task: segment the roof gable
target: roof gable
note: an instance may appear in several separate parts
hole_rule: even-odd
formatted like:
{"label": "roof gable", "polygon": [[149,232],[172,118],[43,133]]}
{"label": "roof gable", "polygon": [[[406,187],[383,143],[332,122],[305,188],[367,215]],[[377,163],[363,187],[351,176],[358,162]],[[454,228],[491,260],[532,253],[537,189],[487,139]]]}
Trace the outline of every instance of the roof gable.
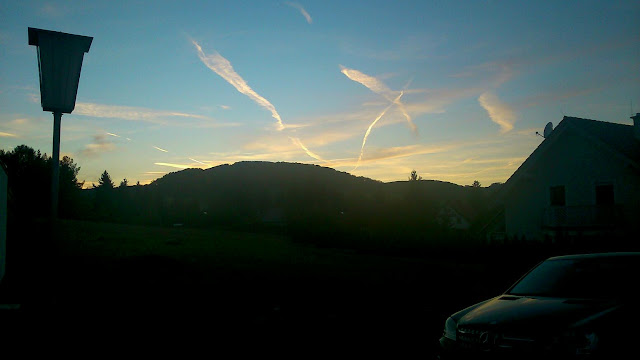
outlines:
{"label": "roof gable", "polygon": [[553,131],[532,153],[511,176],[504,185],[497,197],[498,201],[502,201],[520,179],[526,176],[530,169],[534,168],[545,155],[549,149],[563,137],[563,133],[569,130],[575,130],[575,133],[589,141],[597,143],[601,145],[615,157],[627,163],[636,169],[640,169],[640,141],[634,138],[633,130],[633,126],[565,116],[558,126]]}

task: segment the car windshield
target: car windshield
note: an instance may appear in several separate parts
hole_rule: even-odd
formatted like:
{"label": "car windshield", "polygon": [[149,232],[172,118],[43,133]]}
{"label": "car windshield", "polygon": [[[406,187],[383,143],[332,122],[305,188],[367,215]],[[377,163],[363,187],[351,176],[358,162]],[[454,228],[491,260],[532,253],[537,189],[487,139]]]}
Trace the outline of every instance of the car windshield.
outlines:
{"label": "car windshield", "polygon": [[576,298],[616,298],[624,295],[630,291],[629,286],[624,284],[626,278],[633,273],[634,263],[633,258],[621,257],[612,257],[604,259],[589,258],[585,259],[565,259],[547,260],[535,268],[517,283],[508,293],[514,295],[542,296]]}

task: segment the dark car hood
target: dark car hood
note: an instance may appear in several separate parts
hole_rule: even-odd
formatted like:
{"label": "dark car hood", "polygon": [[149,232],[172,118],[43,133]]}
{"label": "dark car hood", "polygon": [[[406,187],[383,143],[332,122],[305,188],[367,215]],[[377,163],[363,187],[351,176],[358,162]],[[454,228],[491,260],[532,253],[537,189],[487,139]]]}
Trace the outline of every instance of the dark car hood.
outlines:
{"label": "dark car hood", "polygon": [[504,295],[479,304],[454,315],[459,326],[489,326],[495,328],[510,327],[525,327],[530,329],[535,327],[542,326],[547,329],[551,329],[555,326],[568,327],[581,321],[585,321],[592,317],[597,318],[600,314],[608,312],[620,306],[617,302],[602,300],[582,300],[559,298],[512,296]]}

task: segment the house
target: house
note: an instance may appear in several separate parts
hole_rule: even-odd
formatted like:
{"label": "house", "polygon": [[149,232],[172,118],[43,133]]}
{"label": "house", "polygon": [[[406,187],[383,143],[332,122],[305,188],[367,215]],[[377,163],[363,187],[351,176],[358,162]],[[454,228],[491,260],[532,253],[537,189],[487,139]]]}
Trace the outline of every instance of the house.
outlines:
{"label": "house", "polygon": [[461,201],[449,201],[440,208],[437,219],[440,224],[447,226],[447,228],[454,230],[465,231],[470,229],[475,213],[468,203]]}
{"label": "house", "polygon": [[565,116],[560,123],[514,173],[504,185],[499,198],[504,206],[505,233],[508,239],[545,240],[554,241],[565,238],[579,239],[588,236],[624,237],[639,231],[640,199],[640,113],[632,117],[633,126]]}

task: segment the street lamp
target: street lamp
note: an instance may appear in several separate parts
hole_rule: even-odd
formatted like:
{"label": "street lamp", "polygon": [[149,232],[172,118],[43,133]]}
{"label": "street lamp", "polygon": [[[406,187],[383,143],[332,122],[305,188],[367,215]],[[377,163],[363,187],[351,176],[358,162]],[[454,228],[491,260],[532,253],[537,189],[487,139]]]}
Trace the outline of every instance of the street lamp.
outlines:
{"label": "street lamp", "polygon": [[41,100],[43,111],[52,111],[54,116],[53,149],[52,159],[53,163],[51,197],[52,217],[57,218],[58,202],[59,172],[60,128],[62,113],[71,113],[74,109],[82,64],[84,53],[89,51],[93,37],[89,37],[28,27],[28,43],[37,47]]}

